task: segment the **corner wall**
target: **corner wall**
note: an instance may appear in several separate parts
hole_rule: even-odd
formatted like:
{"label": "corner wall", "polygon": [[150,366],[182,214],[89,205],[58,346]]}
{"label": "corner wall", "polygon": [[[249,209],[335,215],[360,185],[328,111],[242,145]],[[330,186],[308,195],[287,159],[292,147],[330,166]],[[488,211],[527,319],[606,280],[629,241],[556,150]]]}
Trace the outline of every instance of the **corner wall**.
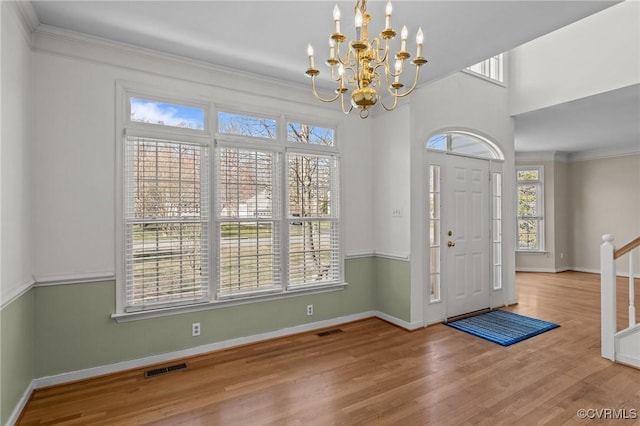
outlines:
{"label": "corner wall", "polygon": [[[603,234],[611,234],[615,237],[614,245],[620,247],[640,235],[640,154],[626,156],[574,162],[569,164],[571,187],[571,207],[568,211],[568,216],[574,227],[572,240],[574,269],[589,272],[600,272],[600,249]],[[626,257],[617,261],[618,272],[626,273],[628,269]]]}
{"label": "corner wall", "polygon": [[7,423],[28,390],[33,377],[33,361],[34,357],[33,334],[34,314],[31,269],[32,265],[31,202],[31,169],[29,160],[31,144],[32,112],[31,70],[32,58],[30,43],[31,33],[27,23],[21,15],[18,4],[12,1],[2,1],[0,5],[0,51],[2,56],[0,75],[1,104],[0,163],[1,200],[0,217],[0,425]]}

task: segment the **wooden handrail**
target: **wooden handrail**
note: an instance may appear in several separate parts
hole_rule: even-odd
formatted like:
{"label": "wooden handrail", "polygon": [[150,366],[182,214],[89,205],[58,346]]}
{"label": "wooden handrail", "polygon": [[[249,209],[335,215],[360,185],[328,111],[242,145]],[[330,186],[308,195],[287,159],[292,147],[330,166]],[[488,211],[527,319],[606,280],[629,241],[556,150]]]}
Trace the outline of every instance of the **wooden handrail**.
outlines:
{"label": "wooden handrail", "polygon": [[633,240],[622,247],[621,248],[614,251],[614,259],[616,259],[620,257],[629,252],[635,248],[640,246],[640,237],[638,237]]}

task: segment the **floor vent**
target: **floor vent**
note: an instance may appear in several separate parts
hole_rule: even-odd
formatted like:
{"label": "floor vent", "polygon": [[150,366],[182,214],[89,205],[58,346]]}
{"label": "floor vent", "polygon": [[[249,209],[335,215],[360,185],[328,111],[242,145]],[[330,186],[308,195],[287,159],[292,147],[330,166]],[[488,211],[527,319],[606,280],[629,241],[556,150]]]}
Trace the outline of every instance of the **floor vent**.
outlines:
{"label": "floor vent", "polygon": [[326,336],[333,334],[341,333],[344,331],[341,329],[332,329],[334,330],[330,330],[317,333],[317,336],[323,337]]}
{"label": "floor vent", "polygon": [[186,363],[182,363],[174,365],[173,365],[166,367],[159,368],[146,371],[145,370],[144,376],[145,374],[145,378],[149,378],[164,374],[175,371],[181,370],[187,368],[187,367]]}

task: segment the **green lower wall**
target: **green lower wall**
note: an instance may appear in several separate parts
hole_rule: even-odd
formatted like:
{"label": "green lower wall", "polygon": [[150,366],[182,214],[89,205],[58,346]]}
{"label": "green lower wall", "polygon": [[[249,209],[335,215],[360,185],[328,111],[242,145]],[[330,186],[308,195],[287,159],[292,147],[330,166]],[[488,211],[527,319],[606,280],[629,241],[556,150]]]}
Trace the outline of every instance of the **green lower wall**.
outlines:
{"label": "green lower wall", "polygon": [[0,311],[0,424],[5,425],[10,416],[34,378],[34,297],[34,290],[30,290]]}
{"label": "green lower wall", "polygon": [[410,262],[406,261],[386,258],[376,257],[375,262],[376,289],[375,293],[377,310],[384,313],[405,321],[410,322],[411,313],[410,310],[411,287],[410,274]]}
{"label": "green lower wall", "polygon": [[[249,336],[312,322],[375,310],[375,258],[360,258],[345,260],[345,278],[349,285],[345,290],[227,307],[150,319],[117,323],[109,317],[115,310],[115,281],[36,287],[34,291],[35,327],[35,377],[42,377],[166,353],[241,337]],[[191,324],[195,322],[201,322],[202,335],[191,337]],[[314,304],[314,316],[306,316],[305,308],[307,304]]]}
{"label": "green lower wall", "polygon": [[[33,379],[162,354],[241,337],[245,337],[319,321],[376,310],[404,321],[410,321],[410,262],[377,257],[352,258],[345,261],[345,278],[348,284],[345,290],[259,302],[150,319],[117,323],[109,317],[115,312],[115,281],[35,287],[0,311],[0,361],[1,367],[0,424],[4,425]],[[201,322],[202,334],[196,338],[191,336],[192,322]],[[305,308],[307,304],[314,304],[314,316],[306,316]]]}

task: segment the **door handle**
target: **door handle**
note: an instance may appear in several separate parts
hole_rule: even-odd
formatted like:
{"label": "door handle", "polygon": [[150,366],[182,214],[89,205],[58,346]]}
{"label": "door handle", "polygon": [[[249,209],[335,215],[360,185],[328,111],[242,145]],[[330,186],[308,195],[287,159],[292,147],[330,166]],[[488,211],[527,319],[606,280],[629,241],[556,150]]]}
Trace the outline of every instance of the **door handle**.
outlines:
{"label": "door handle", "polygon": [[451,241],[448,241],[447,246],[449,247],[453,247],[455,246],[455,242]]}

